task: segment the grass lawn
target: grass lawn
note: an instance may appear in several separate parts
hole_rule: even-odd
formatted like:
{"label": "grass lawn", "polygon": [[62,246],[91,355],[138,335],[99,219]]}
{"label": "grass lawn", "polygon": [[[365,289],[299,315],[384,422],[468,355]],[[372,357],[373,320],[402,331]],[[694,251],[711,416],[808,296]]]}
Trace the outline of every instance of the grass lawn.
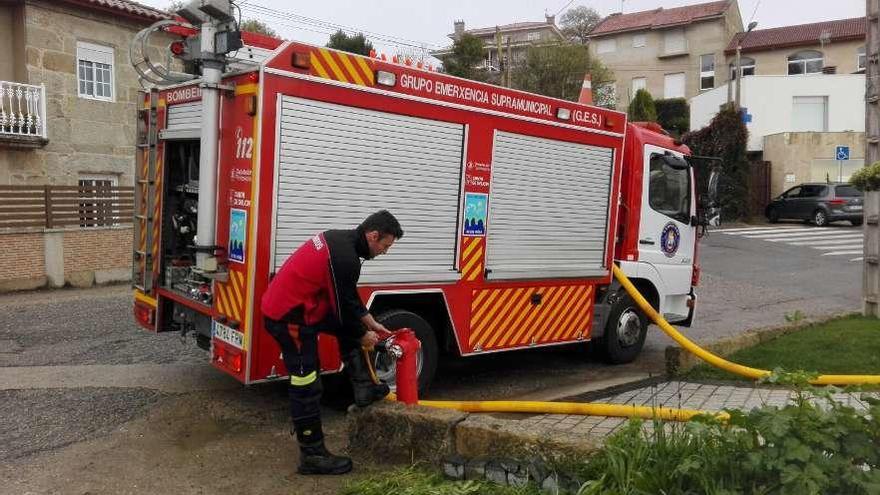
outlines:
{"label": "grass lawn", "polygon": [[[735,363],[768,370],[780,367],[788,371],[802,370],[824,374],[880,374],[880,320],[854,315],[819,324],[811,325],[801,330],[761,344],[735,352],[725,358]],[[686,374],[684,378],[693,379],[745,380],[739,376],[707,365],[701,364]]]}

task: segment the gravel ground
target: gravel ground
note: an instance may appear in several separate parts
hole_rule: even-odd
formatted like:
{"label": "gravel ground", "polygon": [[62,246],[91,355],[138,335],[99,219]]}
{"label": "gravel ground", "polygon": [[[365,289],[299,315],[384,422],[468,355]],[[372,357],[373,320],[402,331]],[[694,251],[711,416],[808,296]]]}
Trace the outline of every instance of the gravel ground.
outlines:
{"label": "gravel ground", "polygon": [[114,431],[119,425],[141,415],[163,398],[163,394],[151,390],[139,389],[119,389],[86,388],[67,390],[12,390],[0,391],[0,418],[4,418],[0,426],[0,463],[43,452],[50,452],[70,444],[98,437]]}
{"label": "gravel ground", "polygon": [[5,315],[0,321],[0,367],[21,366],[160,363],[191,362],[207,362],[207,355],[190,340],[182,344],[179,334],[165,333],[157,335],[144,330],[134,323],[130,290],[126,285],[87,290],[63,290],[51,292],[22,293],[0,297],[0,314]]}

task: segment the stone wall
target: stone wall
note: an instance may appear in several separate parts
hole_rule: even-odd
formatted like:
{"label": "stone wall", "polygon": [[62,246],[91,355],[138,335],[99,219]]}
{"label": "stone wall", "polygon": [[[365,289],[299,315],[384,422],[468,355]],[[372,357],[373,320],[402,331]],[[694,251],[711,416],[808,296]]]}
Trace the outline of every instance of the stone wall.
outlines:
{"label": "stone wall", "polygon": [[0,292],[35,289],[42,287],[61,287],[65,286],[86,287],[96,284],[127,281],[131,278],[132,227],[128,226],[119,227],[86,229],[62,229],[0,232],[0,243],[4,248],[5,256],[0,259]]}
{"label": "stone wall", "polygon": [[[850,150],[850,163],[861,163],[865,156],[865,137],[863,132],[788,132],[769,135],[764,137],[763,159],[771,162],[771,196],[777,196],[789,188],[801,183],[819,180],[824,181],[822,177],[813,177],[812,170],[815,162],[820,161],[833,164],[836,146],[848,146]],[[829,178],[833,181],[837,178],[833,176]]]}
{"label": "stone wall", "polygon": [[[26,75],[23,83],[46,84],[49,144],[43,148],[34,150],[0,149],[0,184],[50,184],[75,185],[82,173],[116,176],[120,186],[132,186],[135,155],[136,111],[139,86],[136,75],[129,61],[129,47],[135,34],[147,25],[122,17],[55,2],[36,0],[25,3],[23,8],[24,56],[23,70]],[[77,41],[82,41],[112,47],[114,51],[114,101],[99,101],[78,97],[76,70]],[[152,48],[163,53],[170,38],[165,38]]]}

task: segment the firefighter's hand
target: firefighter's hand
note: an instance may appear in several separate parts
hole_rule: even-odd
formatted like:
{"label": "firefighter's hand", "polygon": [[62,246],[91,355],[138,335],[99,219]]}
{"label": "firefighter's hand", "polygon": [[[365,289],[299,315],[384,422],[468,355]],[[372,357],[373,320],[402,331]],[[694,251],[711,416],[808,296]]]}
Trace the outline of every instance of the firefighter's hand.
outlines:
{"label": "firefighter's hand", "polygon": [[372,351],[379,340],[378,335],[375,331],[369,330],[362,336],[360,341],[362,346],[367,350]]}
{"label": "firefighter's hand", "polygon": [[391,333],[385,326],[380,323],[376,322],[375,325],[369,329],[376,333],[383,336],[386,336]]}

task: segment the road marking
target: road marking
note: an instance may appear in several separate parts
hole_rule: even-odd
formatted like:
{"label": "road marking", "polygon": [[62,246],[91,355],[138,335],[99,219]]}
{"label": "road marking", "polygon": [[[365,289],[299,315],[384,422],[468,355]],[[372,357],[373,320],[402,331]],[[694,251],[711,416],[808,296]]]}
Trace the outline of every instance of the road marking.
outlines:
{"label": "road marking", "polygon": [[762,228],[750,228],[728,229],[722,229],[710,231],[710,233],[714,232],[736,235],[749,233],[772,232],[791,231],[811,229],[808,227],[777,228],[773,227],[764,227]]}
{"label": "road marking", "polygon": [[860,237],[864,235],[862,233],[846,232],[826,232],[811,232],[793,233],[771,234],[764,234],[744,235],[740,237],[755,239],[772,239],[787,238],[791,239],[806,238],[830,238],[853,237]]}
{"label": "road marking", "polygon": [[[815,240],[805,241],[790,242],[787,244],[798,246],[816,246],[823,245],[846,244],[853,243],[854,239],[835,239],[833,240],[825,240],[813,241]],[[781,242],[777,240],[774,240],[770,242]]]}
{"label": "road marking", "polygon": [[861,249],[863,245],[859,244],[854,244],[850,245],[846,245],[824,246],[813,247],[813,249],[822,250],[838,250],[857,249],[855,248]]}
{"label": "road marking", "polygon": [[839,251],[824,253],[823,252],[822,256],[846,255],[857,254],[862,254],[864,250],[860,249],[859,250]]}
{"label": "road marking", "polygon": [[758,239],[762,241],[773,242],[783,242],[787,244],[791,244],[797,246],[803,246],[803,243],[815,243],[836,241],[851,242],[861,242],[863,237],[860,233],[856,235],[840,235],[818,236],[787,237],[780,239]]}

